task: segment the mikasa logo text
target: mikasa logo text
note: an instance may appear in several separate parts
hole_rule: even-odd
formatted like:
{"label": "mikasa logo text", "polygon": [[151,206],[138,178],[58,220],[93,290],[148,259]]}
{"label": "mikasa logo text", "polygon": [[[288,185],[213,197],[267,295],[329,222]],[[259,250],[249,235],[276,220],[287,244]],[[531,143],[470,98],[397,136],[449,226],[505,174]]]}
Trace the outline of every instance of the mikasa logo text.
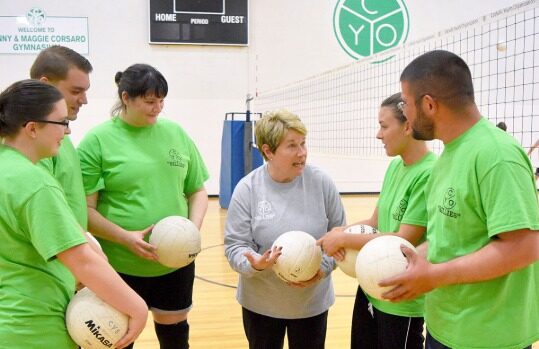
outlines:
{"label": "mikasa logo text", "polygon": [[112,347],[112,343],[108,340],[99,332],[100,326],[96,326],[92,319],[85,322],[85,323],[90,331],[104,346],[108,347]]}

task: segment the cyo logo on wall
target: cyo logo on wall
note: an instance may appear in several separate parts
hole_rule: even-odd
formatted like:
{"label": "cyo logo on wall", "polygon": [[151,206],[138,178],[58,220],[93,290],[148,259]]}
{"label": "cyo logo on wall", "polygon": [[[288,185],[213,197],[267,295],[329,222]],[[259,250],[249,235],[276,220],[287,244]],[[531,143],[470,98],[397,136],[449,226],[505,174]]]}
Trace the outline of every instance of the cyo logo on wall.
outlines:
{"label": "cyo logo on wall", "polygon": [[342,48],[351,56],[356,59],[364,58],[383,51],[398,45],[406,41],[409,29],[409,19],[407,10],[403,1],[399,0],[339,0],[334,11],[334,28],[335,34]]}

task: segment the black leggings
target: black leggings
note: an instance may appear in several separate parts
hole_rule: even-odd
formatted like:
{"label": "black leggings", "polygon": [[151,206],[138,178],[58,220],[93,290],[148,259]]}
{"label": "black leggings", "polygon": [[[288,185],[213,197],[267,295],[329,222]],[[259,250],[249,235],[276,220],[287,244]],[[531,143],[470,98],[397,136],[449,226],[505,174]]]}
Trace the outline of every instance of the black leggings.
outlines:
{"label": "black leggings", "polygon": [[302,349],[306,348],[313,349],[323,349],[325,344],[328,311],[314,317],[298,319],[287,319],[275,318],[255,313],[242,307],[243,321],[244,329],[248,340],[250,349],[283,349],[285,332],[287,332],[289,349]]}

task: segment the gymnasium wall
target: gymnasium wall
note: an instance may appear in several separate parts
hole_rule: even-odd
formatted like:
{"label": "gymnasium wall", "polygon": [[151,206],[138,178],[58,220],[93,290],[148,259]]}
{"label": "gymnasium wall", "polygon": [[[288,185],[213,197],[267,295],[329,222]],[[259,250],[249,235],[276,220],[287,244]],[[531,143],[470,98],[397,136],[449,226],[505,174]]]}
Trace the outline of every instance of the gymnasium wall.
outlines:
{"label": "gymnasium wall", "polygon": [[[339,0],[251,0],[251,43],[249,51],[250,60],[249,88],[253,91],[263,91],[282,86],[356,61],[342,49],[336,37],[333,27],[333,15]],[[349,0],[344,3],[364,3],[367,8],[371,2],[400,2],[406,7],[409,18],[409,30],[406,42],[412,42],[443,30],[451,28],[516,4],[530,3],[539,5],[538,1],[492,0]]]}
{"label": "gymnasium wall", "polygon": [[[91,75],[91,87],[88,93],[89,103],[81,109],[78,120],[72,125],[72,138],[75,144],[80,141],[87,130],[109,118],[110,110],[116,99],[115,73],[135,63],[148,63],[160,70],[168,81],[169,89],[162,115],[180,123],[194,140],[206,161],[210,174],[210,180],[206,183],[209,194],[218,194],[219,178],[221,129],[226,111],[244,111],[246,94],[248,90],[248,48],[235,46],[155,45],[148,44],[148,0],[101,0],[89,1],[55,0],[40,1],[30,0],[1,0],[0,5],[0,16],[24,16],[29,9],[36,6],[40,7],[50,16],[77,16],[88,17],[89,39],[89,58],[95,70]],[[0,88],[4,88],[14,81],[28,77],[30,67],[36,55],[32,54],[18,55],[0,54]]]}
{"label": "gymnasium wall", "polygon": [[[72,128],[72,138],[76,144],[88,129],[108,119],[110,108],[115,100],[114,73],[134,63],[149,63],[158,68],[169,81],[169,92],[162,115],[181,123],[196,142],[206,161],[211,177],[207,184],[209,194],[219,194],[220,143],[223,117],[227,111],[245,111],[245,97],[248,92],[254,95],[357,61],[339,45],[333,26],[333,17],[338,0],[250,0],[250,41],[249,47],[177,45],[148,45],[148,0],[128,0],[79,2],[64,0],[30,0],[4,1],[0,3],[0,16],[23,16],[32,7],[41,7],[50,16],[79,16],[88,18],[89,46],[88,58],[94,66],[88,98],[90,103],[82,108],[77,121]],[[524,2],[511,0],[477,0],[473,1],[455,0],[394,0],[405,4],[410,19],[406,41],[411,42],[491,13]],[[334,177],[340,190],[348,192],[378,191],[388,162],[387,158],[336,158],[312,151],[310,161],[323,167]],[[29,68],[35,58],[35,54],[0,54],[0,88],[4,88],[12,82],[27,77]],[[373,0],[355,0],[367,6]],[[251,111],[262,112],[256,108],[256,99]]]}
{"label": "gymnasium wall", "polygon": [[[502,74],[497,78],[491,66],[498,67],[498,72],[517,69],[510,62],[523,45],[527,51],[534,52],[533,31],[537,30],[532,9],[537,6],[536,1],[383,1],[389,9],[384,9],[380,2],[346,0],[325,2],[325,7],[309,8],[309,1],[273,1],[256,14],[259,24],[253,29],[256,39],[250,49],[250,55],[254,55],[250,86],[254,86],[257,97],[253,103],[261,110],[285,107],[301,116],[311,132],[307,139],[310,148],[309,161],[322,167],[332,176],[341,192],[376,192],[380,190],[385,170],[391,159],[386,156],[380,141],[376,140],[378,106],[384,98],[399,90],[398,78],[405,65],[417,55],[430,49],[441,48],[462,52],[463,43],[475,58],[473,72],[479,94],[478,100],[483,106],[479,109],[493,121],[506,120],[510,130],[524,147],[530,145],[532,132],[521,128],[531,127],[532,112],[538,105],[520,101],[511,103],[504,89],[497,91],[495,84],[485,88],[484,80],[493,78],[505,86],[513,76]],[[333,18],[338,13],[348,16],[350,24],[342,26],[341,33],[350,29],[358,31],[365,18],[383,23],[385,13],[389,25],[377,31],[374,23],[371,35],[375,33],[387,34],[385,42],[391,41],[393,28],[399,29],[399,23],[388,16],[404,13],[404,33],[397,43],[386,51],[376,51],[375,40],[370,40],[374,55],[361,57],[356,61],[337,39],[338,28],[333,32]],[[500,40],[499,54],[492,54],[492,40]],[[513,119],[516,109],[531,112],[525,116]],[[440,142],[428,142],[435,152],[440,152]],[[359,36],[358,48],[365,42],[369,43],[369,37]],[[298,23],[296,31],[289,31],[288,23]],[[273,36],[280,38],[270,46],[265,44]],[[275,18],[267,15],[277,10],[283,13]],[[524,64],[527,68],[533,59],[526,56]],[[505,39],[512,46],[505,52]],[[469,27],[476,28],[470,38]],[[521,63],[522,54],[513,60]],[[485,61],[478,65],[478,56]],[[503,65],[506,55],[509,66]],[[275,66],[279,67],[279,74],[275,74]],[[525,87],[525,93],[534,89]],[[460,35],[469,36],[463,41]],[[456,40],[456,45],[447,44]],[[475,45],[468,45],[471,39]],[[488,101],[483,98],[486,92]]]}

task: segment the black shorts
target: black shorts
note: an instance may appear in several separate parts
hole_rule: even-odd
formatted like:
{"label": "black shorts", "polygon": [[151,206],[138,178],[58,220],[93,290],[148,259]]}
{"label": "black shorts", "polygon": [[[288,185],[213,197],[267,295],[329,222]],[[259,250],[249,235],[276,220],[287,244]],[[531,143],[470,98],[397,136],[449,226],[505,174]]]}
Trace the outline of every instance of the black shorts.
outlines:
{"label": "black shorts", "polygon": [[362,289],[358,287],[354,306],[351,330],[351,348],[356,349],[391,349],[396,348],[423,349],[423,325],[424,321],[422,317],[407,317],[394,315],[385,313],[372,306]]}
{"label": "black shorts", "polygon": [[188,312],[192,306],[192,299],[195,270],[195,261],[190,264],[165,275],[153,277],[145,277],[119,274],[126,283],[145,300],[150,310],[173,312]]}
{"label": "black shorts", "polygon": [[537,167],[535,173],[536,176],[539,176],[539,167]]}

